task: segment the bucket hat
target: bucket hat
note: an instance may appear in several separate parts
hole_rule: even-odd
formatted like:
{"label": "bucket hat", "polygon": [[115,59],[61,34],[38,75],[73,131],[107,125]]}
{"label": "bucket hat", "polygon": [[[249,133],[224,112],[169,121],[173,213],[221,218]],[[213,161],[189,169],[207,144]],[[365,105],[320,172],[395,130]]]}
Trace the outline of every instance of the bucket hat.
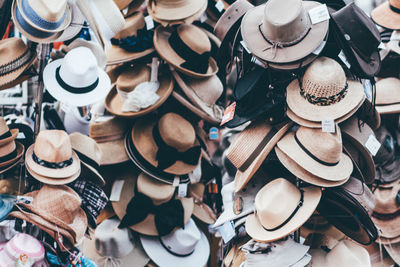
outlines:
{"label": "bucket hat", "polygon": [[281,239],[301,227],[312,214],[320,201],[321,193],[320,189],[312,186],[299,189],[287,180],[283,178],[279,178],[264,186],[257,194],[255,198],[255,206],[256,210],[255,214],[249,215],[246,220],[246,232],[255,240],[259,242],[269,242]]}
{"label": "bucket hat", "polygon": [[189,219],[184,228],[181,228],[170,234],[162,237],[150,237],[141,235],[140,240],[146,253],[157,265],[161,265],[167,267],[182,267],[190,265],[205,266],[210,255],[210,246],[204,233],[199,230],[193,220]]}
{"label": "bucket hat", "polygon": [[321,121],[325,119],[331,119],[335,120],[353,111],[355,107],[365,100],[365,96],[362,84],[354,81],[348,81],[342,67],[335,60],[325,57],[320,57],[311,64],[307,69],[303,77],[297,80],[292,81],[287,88],[287,103],[291,110],[298,116],[304,119],[312,121]]}
{"label": "bucket hat", "polygon": [[394,30],[399,30],[400,28],[400,1],[396,0],[390,0],[384,2],[374,9],[373,9],[371,13],[371,17],[375,23],[384,28]]}
{"label": "bucket hat", "polygon": [[400,113],[400,106],[399,102],[400,98],[400,92],[399,87],[400,83],[400,79],[393,77],[386,78],[379,80],[376,84],[376,108],[380,114],[393,114]]}
{"label": "bucket hat", "polygon": [[51,95],[60,101],[73,106],[83,106],[91,104],[103,99],[107,94],[111,87],[110,79],[105,71],[98,66],[96,57],[95,57],[90,49],[86,47],[78,47],[68,52],[65,58],[56,60],[48,64],[44,69],[43,78],[45,86]]}
{"label": "bucket hat", "polygon": [[112,203],[113,208],[117,216],[121,219],[120,228],[124,228],[128,227],[138,233],[153,236],[164,236],[172,232],[174,229],[183,227],[185,223],[189,220],[192,214],[194,203],[192,198],[181,198],[179,199],[174,197],[175,188],[171,185],[163,183],[152,178],[141,172],[136,178],[132,176],[125,180],[121,191],[120,200]]}
{"label": "bucket hat", "polygon": [[211,57],[211,43],[206,33],[197,26],[183,24],[174,29],[170,28],[164,28],[160,26],[156,28],[154,36],[154,46],[160,56],[168,63],[174,67],[178,71],[195,78],[204,78],[212,76],[216,74],[218,70],[217,62]]}
{"label": "bucket hat", "polygon": [[47,184],[66,184],[78,178],[81,171],[81,164],[78,155],[73,150],[71,146],[70,140],[66,132],[59,130],[44,130],[39,133],[34,144],[29,147],[26,153],[25,162],[28,172],[36,179]]}
{"label": "bucket hat", "polygon": [[154,1],[152,0],[147,2],[147,9],[150,15],[154,18],[162,20],[181,20],[191,16],[197,13],[203,9],[204,5],[208,5],[206,0],[168,0]]}
{"label": "bucket hat", "polygon": [[275,0],[266,2],[266,4],[255,7],[247,12],[242,21],[241,26],[241,32],[245,43],[249,50],[257,57],[269,62],[282,63],[287,63],[302,59],[312,53],[321,44],[328,32],[329,21],[326,20],[312,25],[308,12],[313,8],[320,6],[320,3],[312,1],[303,1],[299,0],[283,1]]}

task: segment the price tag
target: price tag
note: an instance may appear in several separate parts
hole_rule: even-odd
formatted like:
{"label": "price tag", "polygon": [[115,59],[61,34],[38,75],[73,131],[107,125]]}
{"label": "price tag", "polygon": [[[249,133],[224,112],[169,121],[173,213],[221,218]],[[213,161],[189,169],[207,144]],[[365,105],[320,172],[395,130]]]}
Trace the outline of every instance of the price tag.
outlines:
{"label": "price tag", "polygon": [[326,42],[327,41],[323,41],[312,53],[316,55],[319,55],[325,46]]}
{"label": "price tag", "polygon": [[364,90],[365,96],[366,94],[367,99],[371,101],[372,97],[372,85],[370,81],[371,80],[365,79],[367,80],[364,80],[363,84]]}
{"label": "price tag", "polygon": [[218,0],[215,6],[219,12],[222,12],[223,11],[225,6],[224,5],[222,1],[220,0]]}
{"label": "price tag", "polygon": [[365,142],[365,146],[373,156],[375,156],[380,148],[381,146],[380,142],[376,139],[375,135],[371,134],[368,139],[366,143]]}
{"label": "price tag", "polygon": [[259,66],[265,68],[267,68],[267,64],[263,62],[262,62],[255,57],[253,55],[252,60],[253,62]]}
{"label": "price tag", "polygon": [[180,183],[180,177],[179,176],[175,176],[174,180],[173,181],[173,185],[174,187],[178,187]]}
{"label": "price tag", "polygon": [[152,15],[149,15],[145,17],[146,29],[149,30],[150,30],[154,28],[154,22],[151,16]]}
{"label": "price tag", "polygon": [[209,131],[209,139],[212,140],[217,140],[219,137],[219,132],[218,128],[214,127],[211,127]]}
{"label": "price tag", "polygon": [[126,181],[122,180],[116,180],[113,185],[110,197],[110,201],[116,202],[120,200],[120,197],[124,183]]}
{"label": "price tag", "polygon": [[392,40],[395,41],[399,41],[400,39],[400,31],[393,31],[390,39],[392,42]]}
{"label": "price tag", "polygon": [[380,49],[386,49],[386,47],[384,43],[382,41],[378,47]]}
{"label": "price tag", "polygon": [[95,119],[96,124],[97,123],[101,122],[105,122],[115,117],[113,116],[101,116]]}
{"label": "price tag", "polygon": [[323,4],[309,10],[309,14],[312,24],[316,24],[330,19],[330,16],[326,4]]}
{"label": "price tag", "polygon": [[347,67],[349,70],[351,67],[351,65],[348,60],[343,51],[342,49],[338,56]]}
{"label": "price tag", "polygon": [[225,109],[223,117],[220,125],[222,125],[233,119],[235,113],[236,103],[237,102],[234,102]]}
{"label": "price tag", "polygon": [[225,244],[229,242],[234,236],[235,238],[236,233],[235,232],[234,224],[232,221],[228,221],[226,222],[218,228],[218,230],[220,233]]}
{"label": "price tag", "polygon": [[252,54],[251,53],[244,41],[242,41],[244,40],[240,41],[240,43],[245,50],[248,54]]}
{"label": "price tag", "polygon": [[187,194],[188,184],[184,183],[186,184],[179,184],[178,189],[178,197],[182,197],[182,198],[187,196]]}
{"label": "price tag", "polygon": [[323,119],[321,123],[322,123],[322,132],[333,133],[335,133],[335,125],[334,120],[330,119]]}
{"label": "price tag", "polygon": [[128,7],[124,9],[123,8],[122,12],[125,17],[128,13],[129,9]]}
{"label": "price tag", "polygon": [[24,133],[23,132],[19,132],[17,136],[17,139],[25,139],[26,137]]}
{"label": "price tag", "polygon": [[201,23],[204,23],[207,19],[208,18],[206,12],[204,12],[200,17],[199,19]]}
{"label": "price tag", "polygon": [[25,196],[17,196],[16,202],[19,203],[27,204],[31,204],[33,201],[33,197]]}

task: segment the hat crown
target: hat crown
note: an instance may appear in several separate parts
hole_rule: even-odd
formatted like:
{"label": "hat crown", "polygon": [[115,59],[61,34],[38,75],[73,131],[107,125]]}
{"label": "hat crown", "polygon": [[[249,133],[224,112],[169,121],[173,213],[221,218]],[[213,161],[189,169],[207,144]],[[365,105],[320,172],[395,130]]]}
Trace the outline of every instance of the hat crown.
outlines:
{"label": "hat crown", "polygon": [[382,186],[377,188],[374,192],[374,195],[376,200],[376,204],[375,211],[379,213],[386,213],[390,214],[391,210],[394,213],[400,208],[398,203],[396,199],[399,191],[400,189],[400,183],[397,181],[391,184]]}
{"label": "hat crown", "polygon": [[138,177],[137,182],[137,191],[147,196],[152,199],[155,205],[160,205],[164,203],[169,201],[174,195],[175,187],[169,184],[164,183],[157,180],[144,173],[140,173]]}
{"label": "hat crown", "polygon": [[90,124],[89,135],[89,136],[97,141],[97,138],[108,137],[108,136],[119,135],[123,135],[128,129],[129,125],[127,121],[121,118],[115,117],[105,121],[99,122],[94,122]]}
{"label": "hat crown", "polygon": [[28,46],[19,38],[14,37],[12,38],[8,38],[0,41],[0,54],[2,55],[0,58],[0,66],[6,65],[17,59],[23,55],[28,49]]}
{"label": "hat crown", "polygon": [[88,157],[93,160],[97,163],[100,164],[102,155],[102,151],[98,144],[91,138],[81,133],[75,132],[70,134],[70,140],[72,148],[73,149]]}
{"label": "hat crown", "polygon": [[393,77],[389,77],[378,81],[376,84],[376,104],[385,104],[398,103],[400,100],[400,79]]}
{"label": "hat crown", "polygon": [[133,91],[140,83],[151,81],[150,80],[151,71],[149,67],[145,65],[138,65],[133,68],[128,68],[121,73],[118,77],[117,79],[116,86],[117,90],[120,90],[125,92],[129,92]]}
{"label": "hat crown", "polygon": [[366,266],[364,267],[370,266],[370,260],[368,252],[366,249],[348,240],[345,240],[338,243],[326,256],[326,266],[339,266],[344,265],[357,267]]}
{"label": "hat crown", "polygon": [[136,36],[138,30],[144,28],[146,24],[144,18],[143,14],[140,12],[136,13],[125,20],[125,25],[123,29],[114,36],[114,38],[119,39],[123,39],[132,36]]}
{"label": "hat crown", "polygon": [[218,99],[219,99],[223,92],[223,85],[218,76],[215,75],[207,79],[199,79],[189,78],[188,76],[188,84],[193,90],[200,99],[205,103],[210,106],[216,103]]}
{"label": "hat crown", "polygon": [[400,9],[400,1],[398,0],[389,0],[390,5],[396,8]]}
{"label": "hat crown", "polygon": [[263,187],[257,194],[255,198],[255,205],[257,213],[257,216],[260,222],[265,228],[270,229],[277,227],[290,217],[290,216],[295,210],[299,203],[301,198],[301,194],[298,188],[291,183],[287,180],[283,178],[279,178],[274,180]]}
{"label": "hat crown", "polygon": [[211,43],[207,35],[199,28],[193,25],[186,24],[182,24],[184,25],[180,25],[177,29],[177,32],[181,40],[189,47],[195,52],[201,55],[201,54],[212,51],[211,50]]}
{"label": "hat crown", "polygon": [[347,81],[345,73],[339,63],[332,59],[325,57],[320,57],[315,60],[307,69],[302,79],[302,88],[306,94],[316,97],[326,97],[328,98],[339,94],[346,86]]}
{"label": "hat crown", "polygon": [[173,113],[167,113],[159,120],[158,124],[159,130],[161,137],[166,144],[176,149],[180,152],[183,152],[194,146],[196,138],[195,130],[191,124],[181,116],[177,114]]}
{"label": "hat crown", "polygon": [[68,160],[72,157],[72,147],[68,135],[65,131],[59,130],[44,130],[39,133],[35,142],[34,147],[34,152],[39,159],[44,160],[50,162],[60,162]]}
{"label": "hat crown", "polygon": [[67,5],[67,0],[56,0],[58,1],[50,0],[22,0],[24,1],[28,1],[32,9],[42,18],[48,21],[52,22],[56,22],[60,20],[63,16],[65,12]]}

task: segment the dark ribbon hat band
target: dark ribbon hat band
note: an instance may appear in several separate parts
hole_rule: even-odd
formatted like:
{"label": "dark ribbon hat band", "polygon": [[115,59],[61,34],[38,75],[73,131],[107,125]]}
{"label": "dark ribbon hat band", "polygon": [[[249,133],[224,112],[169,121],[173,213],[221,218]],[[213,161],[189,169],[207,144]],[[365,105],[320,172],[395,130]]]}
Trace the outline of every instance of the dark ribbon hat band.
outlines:
{"label": "dark ribbon hat band", "polygon": [[0,157],[0,162],[5,162],[13,159],[16,158],[18,153],[17,152],[17,148],[15,148],[11,153],[4,156]]}
{"label": "dark ribbon hat band", "polygon": [[16,19],[22,28],[29,34],[37,38],[48,38],[56,34],[55,32],[47,32],[39,30],[33,27],[25,20],[21,14],[21,12],[19,9],[18,5],[17,4],[16,11]]}
{"label": "dark ribbon hat band", "polygon": [[60,70],[61,66],[59,66],[56,70],[55,76],[56,74],[56,79],[58,83],[62,88],[71,93],[76,94],[82,94],[90,92],[94,90],[97,86],[99,82],[99,78],[97,78],[95,82],[88,86],[84,87],[76,87],[68,85],[61,77],[60,74]]}
{"label": "dark ribbon hat band", "polygon": [[272,45],[277,47],[280,48],[290,47],[295,45],[299,43],[307,36],[311,29],[311,26],[308,26],[306,29],[299,37],[292,41],[288,42],[278,42],[271,40],[268,38],[266,36],[263,32],[261,27],[262,25],[263,24],[259,24],[258,29],[259,27],[259,31],[265,41]]}
{"label": "dark ribbon hat band", "polygon": [[30,5],[28,0],[24,0],[20,1],[22,8],[23,13],[28,17],[31,22],[41,28],[49,30],[56,30],[64,21],[66,17],[66,16],[65,12],[62,17],[59,21],[55,22],[51,22],[44,19],[39,16],[33,9]]}
{"label": "dark ribbon hat band", "polygon": [[400,9],[393,6],[394,5],[389,4],[390,9],[394,12],[398,14],[400,14]]}
{"label": "dark ribbon hat band", "polygon": [[164,244],[161,238],[162,237],[159,237],[159,241],[160,243],[167,252],[175,256],[180,257],[186,257],[191,255],[192,253],[193,255],[194,250],[186,254],[179,254],[175,252],[172,251],[168,246]]}
{"label": "dark ribbon hat band", "polygon": [[0,135],[0,140],[8,138],[12,136],[11,132],[9,131],[5,132],[4,134]]}
{"label": "dark ribbon hat band", "polygon": [[100,166],[97,162],[80,152],[74,149],[75,152],[78,156],[81,161],[86,164],[92,167],[96,170],[98,171],[100,167]]}
{"label": "dark ribbon hat band", "polygon": [[138,29],[136,37],[135,35],[127,37],[128,38],[119,39],[111,38],[111,43],[120,47],[126,51],[134,53],[137,53],[142,52],[148,49],[153,47],[153,37],[154,33],[153,31],[149,31],[144,28],[142,29]]}
{"label": "dark ribbon hat band", "polygon": [[300,89],[300,93],[309,103],[314,104],[320,106],[328,106],[339,102],[346,96],[348,89],[348,84],[346,81],[345,87],[338,93],[332,96],[328,97],[317,97],[309,94],[304,91],[301,81],[299,81]]}
{"label": "dark ribbon hat band", "polygon": [[294,136],[296,142],[304,152],[314,160],[321,164],[328,166],[336,166],[339,162],[339,161],[334,163],[328,162],[323,161],[314,155],[305,147],[304,146],[299,140],[296,134]]}
{"label": "dark ribbon hat band", "polygon": [[32,158],[34,161],[35,162],[41,166],[48,168],[55,169],[61,169],[70,166],[73,162],[73,158],[71,157],[70,159],[60,162],[50,162],[40,159],[33,151]]}
{"label": "dark ribbon hat band", "polygon": [[1,65],[0,68],[0,76],[3,76],[13,72],[27,64],[31,59],[32,58],[32,54],[30,50],[28,48],[21,56],[14,60],[4,65]]}

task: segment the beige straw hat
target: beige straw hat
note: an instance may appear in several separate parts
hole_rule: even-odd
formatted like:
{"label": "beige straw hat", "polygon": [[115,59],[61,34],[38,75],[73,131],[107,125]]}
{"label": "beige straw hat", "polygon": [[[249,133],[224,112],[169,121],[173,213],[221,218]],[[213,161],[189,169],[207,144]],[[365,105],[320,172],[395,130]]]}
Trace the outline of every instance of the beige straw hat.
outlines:
{"label": "beige straw hat", "polygon": [[376,83],[376,108],[380,114],[393,114],[400,113],[400,79],[394,77],[385,78],[380,80]]}
{"label": "beige straw hat", "polygon": [[194,183],[196,184],[191,184],[189,185],[189,189],[188,196],[192,198],[193,198],[194,202],[193,215],[195,217],[201,221],[207,224],[213,224],[216,220],[216,215],[212,209],[206,204],[203,202],[203,198],[206,187],[203,183]]}
{"label": "beige straw hat", "polygon": [[207,1],[205,0],[148,0],[147,3],[147,9],[150,15],[154,18],[162,20],[181,20],[191,16],[197,13],[206,5]]}
{"label": "beige straw hat", "polygon": [[380,26],[387,29],[395,30],[399,30],[400,28],[400,1],[398,0],[390,0],[384,2],[374,9],[371,13],[371,17],[374,22]]}
{"label": "beige straw hat", "polygon": [[283,178],[279,178],[264,186],[256,195],[255,202],[256,213],[248,216],[246,220],[246,232],[255,240],[259,242],[271,242],[287,236],[301,227],[314,212],[321,198],[321,189],[313,186],[306,187],[299,189],[287,180]]}
{"label": "beige straw hat", "polygon": [[13,141],[17,138],[19,131],[17,128],[13,129],[10,130],[4,118],[5,117],[0,117],[0,146],[2,146],[9,143]]}
{"label": "beige straw hat", "polygon": [[327,119],[331,119],[335,120],[344,116],[354,110],[354,108],[364,101],[365,96],[362,84],[354,81],[348,81],[344,71],[338,62],[332,59],[325,57],[320,57],[313,62],[307,69],[304,75],[301,79],[301,86],[297,79],[291,82],[287,88],[287,103],[290,109],[298,116],[306,120],[318,122]]}

